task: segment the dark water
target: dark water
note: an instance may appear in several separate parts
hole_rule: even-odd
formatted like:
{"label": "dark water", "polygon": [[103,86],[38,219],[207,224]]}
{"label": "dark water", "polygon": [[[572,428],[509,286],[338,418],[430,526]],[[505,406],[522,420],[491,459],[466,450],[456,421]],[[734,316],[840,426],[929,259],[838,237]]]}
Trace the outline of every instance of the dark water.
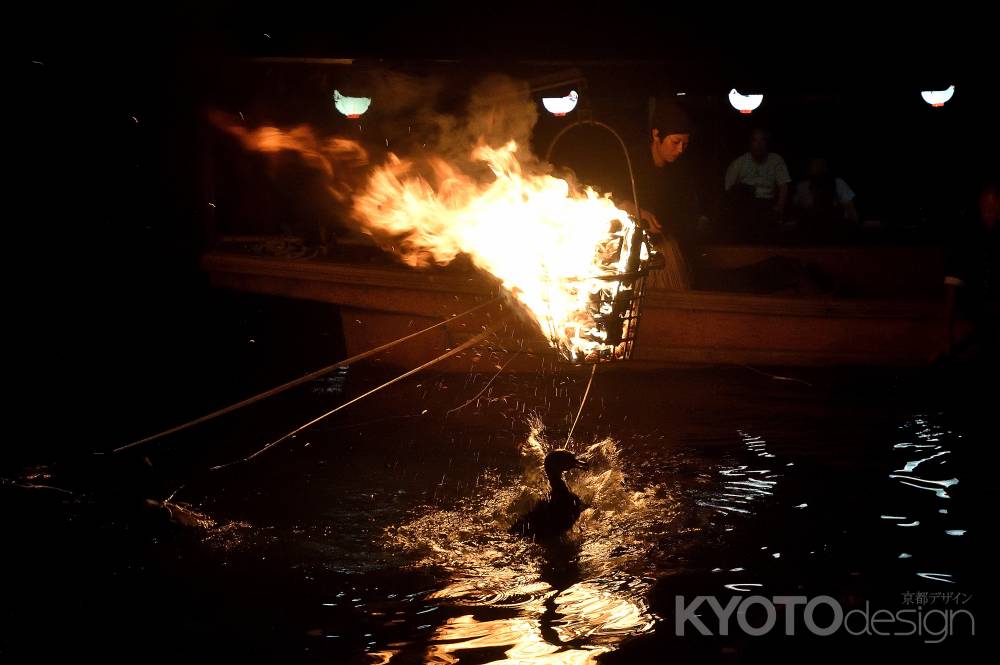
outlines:
{"label": "dark water", "polygon": [[[404,663],[759,662],[801,657],[835,660],[859,654],[938,660],[955,656],[975,642],[962,620],[948,638],[855,636],[811,637],[800,621],[792,638],[777,630],[756,638],[735,629],[727,636],[675,635],[675,598],[685,596],[830,596],[847,609],[968,609],[986,640],[994,623],[990,542],[997,495],[995,436],[988,414],[930,386],[927,376],[875,371],[777,371],[777,378],[747,368],[627,373],[599,371],[571,447],[591,460],[591,470],[569,474],[570,486],[591,506],[561,543],[536,544],[509,535],[505,530],[546,488],[538,466],[546,448],[561,446],[586,384],[586,375],[540,362],[538,374],[421,374],[314,427],[249,464],[206,473],[205,468],[249,453],[282,432],[391,375],[374,362],[353,368],[246,413],[133,455],[58,458],[13,477],[2,488],[8,518],[3,650],[15,662],[91,656],[131,662],[381,662]],[[142,502],[173,495],[172,515]],[[479,364],[499,361],[484,347]],[[94,450],[112,446],[95,439]]]}

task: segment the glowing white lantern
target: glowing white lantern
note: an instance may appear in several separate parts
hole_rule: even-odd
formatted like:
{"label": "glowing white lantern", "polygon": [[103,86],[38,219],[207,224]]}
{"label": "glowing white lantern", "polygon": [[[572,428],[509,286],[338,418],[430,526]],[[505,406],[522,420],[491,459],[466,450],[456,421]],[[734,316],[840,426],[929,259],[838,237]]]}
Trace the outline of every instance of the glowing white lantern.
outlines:
{"label": "glowing white lantern", "polygon": [[367,111],[371,103],[371,98],[365,97],[355,97],[345,96],[335,89],[333,97],[336,109],[342,114],[348,118],[354,119],[358,118]]}
{"label": "glowing white lantern", "polygon": [[749,114],[758,108],[762,102],[763,98],[762,94],[741,95],[736,89],[732,89],[729,94],[729,100],[731,105],[742,114]]}
{"label": "glowing white lantern", "polygon": [[549,112],[558,117],[564,116],[576,107],[579,96],[575,90],[570,92],[568,96],[557,98],[542,98],[543,105]]}
{"label": "glowing white lantern", "polygon": [[946,90],[926,91],[922,91],[921,95],[924,101],[934,107],[940,107],[950,100],[954,94],[955,86],[951,85]]}

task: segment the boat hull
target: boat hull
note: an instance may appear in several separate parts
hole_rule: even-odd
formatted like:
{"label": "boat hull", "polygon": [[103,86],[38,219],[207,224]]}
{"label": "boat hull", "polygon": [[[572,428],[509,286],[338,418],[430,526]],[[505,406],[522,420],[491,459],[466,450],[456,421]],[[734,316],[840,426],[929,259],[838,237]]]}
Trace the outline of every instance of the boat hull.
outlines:
{"label": "boat hull", "polygon": [[[944,328],[942,308],[935,301],[756,295],[697,291],[663,291],[652,289],[646,295],[632,360],[618,365],[632,370],[681,365],[734,364],[793,366],[865,365],[910,366],[925,364],[940,346]],[[203,257],[203,265],[215,287],[339,304],[347,354],[355,354],[383,344],[460,313],[497,295],[495,282],[473,271],[420,271],[394,265],[364,265],[210,252]],[[380,363],[413,367],[479,333],[485,326],[500,326],[489,350],[470,352],[450,361],[446,368],[464,371],[481,367],[484,371],[508,359],[514,350],[522,351],[509,370],[535,371],[540,360],[557,361],[540,334],[524,321],[510,316],[510,305],[502,302],[399,346],[379,358]]]}

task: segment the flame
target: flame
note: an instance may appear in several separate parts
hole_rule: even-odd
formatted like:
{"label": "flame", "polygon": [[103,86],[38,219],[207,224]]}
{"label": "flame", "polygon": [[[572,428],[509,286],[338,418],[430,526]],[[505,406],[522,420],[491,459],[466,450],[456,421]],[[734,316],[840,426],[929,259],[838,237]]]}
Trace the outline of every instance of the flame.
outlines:
{"label": "flame", "polygon": [[494,177],[483,183],[441,159],[430,160],[430,180],[415,172],[415,163],[391,155],[387,164],[375,169],[366,186],[354,196],[353,214],[369,233],[393,248],[407,264],[417,267],[447,264],[461,254],[469,255],[477,267],[495,276],[527,311],[553,345],[572,361],[622,356],[625,352],[620,334],[610,334],[601,321],[624,326],[621,309],[613,304],[634,287],[626,280],[617,280],[612,277],[630,271],[630,257],[650,258],[646,243],[632,250],[638,235],[633,220],[608,197],[587,188],[580,192],[567,181],[547,174],[527,174],[517,158],[518,145],[512,140],[499,148],[481,144],[470,153],[473,160],[486,164]]}
{"label": "flame", "polygon": [[362,229],[413,267],[444,265],[465,253],[478,268],[494,276],[523,308],[552,346],[571,362],[626,358],[635,321],[635,296],[641,281],[634,275],[651,257],[644,233],[609,197],[545,173],[529,172],[518,158],[518,144],[512,140],[497,148],[482,142],[470,152],[471,160],[487,167],[484,177],[463,172],[456,164],[437,157],[418,164],[389,153],[387,161],[364,177],[359,168],[368,164],[368,152],[357,142],[343,138],[318,139],[305,124],[287,131],[273,126],[250,130],[217,113],[212,119],[248,149],[268,153],[292,150],[327,176],[329,194],[351,207],[351,213]]}
{"label": "flame", "polygon": [[278,153],[282,151],[294,151],[308,164],[326,175],[329,193],[338,201],[345,204],[350,200],[352,171],[368,164],[369,156],[364,147],[356,141],[339,137],[331,137],[325,140],[318,139],[308,125],[302,125],[286,130],[271,126],[264,126],[251,131],[220,113],[210,114],[210,120],[227,132],[238,138],[246,149],[266,153]]}

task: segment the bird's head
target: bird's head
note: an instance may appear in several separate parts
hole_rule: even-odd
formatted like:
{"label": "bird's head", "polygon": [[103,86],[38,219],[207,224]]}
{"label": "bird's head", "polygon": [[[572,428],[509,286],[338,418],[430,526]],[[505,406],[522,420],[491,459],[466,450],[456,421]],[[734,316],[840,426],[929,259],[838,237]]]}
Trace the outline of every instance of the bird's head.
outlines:
{"label": "bird's head", "polygon": [[585,461],[580,459],[571,451],[564,449],[557,449],[547,454],[544,460],[544,467],[547,474],[560,474],[566,471],[574,469],[587,469],[589,464]]}

